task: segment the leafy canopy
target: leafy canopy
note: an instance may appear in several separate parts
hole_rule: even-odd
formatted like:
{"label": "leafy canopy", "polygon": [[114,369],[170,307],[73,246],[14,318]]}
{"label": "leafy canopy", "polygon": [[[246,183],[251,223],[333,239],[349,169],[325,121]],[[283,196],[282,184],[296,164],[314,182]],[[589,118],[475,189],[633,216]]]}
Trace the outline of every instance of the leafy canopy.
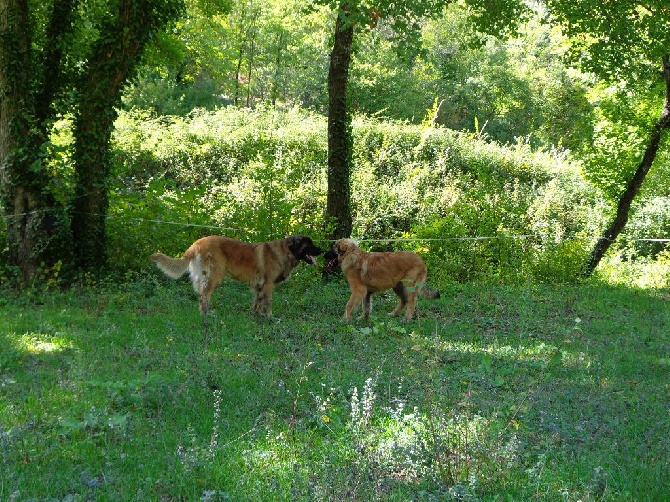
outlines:
{"label": "leafy canopy", "polygon": [[662,57],[670,52],[670,3],[666,0],[651,0],[643,2],[632,0],[619,0],[615,2],[604,2],[600,0],[547,0],[547,5],[552,16],[564,26],[568,35],[574,38],[573,56],[578,59],[583,68],[607,80],[615,81],[624,80],[630,85],[638,85],[645,86],[660,79],[659,69]]}

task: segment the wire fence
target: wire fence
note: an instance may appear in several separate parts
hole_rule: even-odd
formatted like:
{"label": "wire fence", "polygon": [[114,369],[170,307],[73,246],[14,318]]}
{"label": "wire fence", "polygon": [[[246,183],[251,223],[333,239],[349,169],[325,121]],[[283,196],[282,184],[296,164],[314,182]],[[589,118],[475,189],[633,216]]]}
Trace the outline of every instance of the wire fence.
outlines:
{"label": "wire fence", "polygon": [[[407,237],[395,238],[355,238],[357,242],[384,243],[407,242],[437,242],[460,241],[479,241],[509,239],[545,239],[547,234],[500,234],[492,236],[458,236],[435,238]],[[198,228],[215,230],[223,232],[232,232],[253,235],[260,232],[252,229],[228,227],[171,221],[156,219],[132,217],[124,217],[116,215],[104,215],[107,220],[121,220],[131,222],[178,226],[186,228]],[[50,212],[49,208],[11,215],[4,215],[5,220],[16,219],[42,213]],[[670,242],[670,238],[635,238],[628,241],[666,243]],[[606,236],[591,237],[594,241],[601,240],[609,240]],[[101,217],[103,215],[91,213],[85,213],[90,216]],[[329,239],[320,239],[322,241],[333,242]]]}

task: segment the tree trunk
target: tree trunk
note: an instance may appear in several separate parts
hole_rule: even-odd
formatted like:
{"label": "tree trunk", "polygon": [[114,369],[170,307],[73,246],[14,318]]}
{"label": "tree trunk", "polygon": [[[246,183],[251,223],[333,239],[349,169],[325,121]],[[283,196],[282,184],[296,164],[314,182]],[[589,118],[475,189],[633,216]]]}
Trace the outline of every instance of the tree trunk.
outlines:
{"label": "tree trunk", "polygon": [[352,228],[350,177],[350,168],[352,156],[352,143],[351,118],[348,110],[347,95],[348,74],[351,60],[354,29],[352,24],[348,18],[349,6],[346,0],[343,0],[339,7],[335,30],[333,49],[331,53],[328,80],[329,103],[328,120],[328,156],[327,205],[326,209],[327,217],[335,226],[329,238],[336,238],[350,237]]}
{"label": "tree trunk", "polygon": [[253,20],[251,27],[249,49],[248,67],[247,80],[247,88],[246,105],[249,109],[251,106],[252,80],[252,76],[255,53],[255,42],[256,38],[255,19]]}
{"label": "tree trunk", "polygon": [[76,180],[75,197],[72,207],[72,221],[71,225],[75,252],[75,264],[83,270],[94,271],[102,269],[106,264],[106,218],[108,206],[108,184],[111,164],[109,145],[116,115],[115,107],[120,103],[122,87],[136,67],[143,48],[151,35],[151,30],[160,28],[180,10],[179,1],[167,0],[158,5],[150,0],[119,0],[118,12],[101,27],[101,34],[90,58],[89,70],[81,84],[79,108],[74,123]]}
{"label": "tree trunk", "polygon": [[43,123],[46,119],[46,114],[37,121],[35,99],[30,91],[33,66],[30,50],[30,36],[27,2],[20,0],[5,0],[0,7],[0,94],[0,187],[1,198],[7,223],[7,237],[9,252],[9,263],[17,267],[23,282],[32,281],[43,267],[50,267],[57,261],[66,259],[68,246],[67,225],[62,207],[57,204],[49,188],[51,179],[42,166],[42,160],[39,153],[44,142],[46,127]]}
{"label": "tree trunk", "polygon": [[47,43],[45,44],[42,56],[43,60],[40,70],[40,91],[36,99],[36,122],[45,128],[45,137],[47,124],[53,120],[54,110],[53,104],[55,96],[62,90],[63,78],[63,67],[64,49],[67,44],[67,37],[72,34],[73,24],[73,18],[79,7],[79,0],[54,0],[50,20],[46,30]]}
{"label": "tree trunk", "polygon": [[652,128],[650,138],[643,157],[634,175],[627,185],[618,201],[616,214],[613,220],[602,236],[598,240],[590,254],[584,269],[584,276],[591,275],[609,248],[624,228],[628,220],[631,204],[641,188],[644,180],[650,169],[656,157],[664,130],[670,127],[670,57],[666,54],[662,59],[662,72],[666,89],[666,94],[664,107],[659,118]]}
{"label": "tree trunk", "polygon": [[80,105],[80,110],[75,122],[75,149],[76,175],[75,196],[72,206],[71,226],[74,244],[76,268],[89,271],[105,268],[106,260],[106,218],[108,206],[108,179],[110,171],[109,144],[114,119],[112,109],[95,102],[97,100],[85,100]]}
{"label": "tree trunk", "polygon": [[282,29],[278,35],[276,44],[277,48],[275,58],[275,69],[272,83],[270,93],[271,91],[271,102],[273,106],[276,106],[277,100],[280,90],[280,76],[281,72],[282,58],[284,46],[284,33]]}

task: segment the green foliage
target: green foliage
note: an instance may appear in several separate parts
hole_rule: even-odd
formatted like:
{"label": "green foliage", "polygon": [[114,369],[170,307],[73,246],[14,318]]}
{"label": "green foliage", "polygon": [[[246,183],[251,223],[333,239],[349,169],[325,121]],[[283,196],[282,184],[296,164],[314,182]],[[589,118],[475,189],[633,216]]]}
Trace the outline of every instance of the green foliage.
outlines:
{"label": "green foliage", "polygon": [[[443,17],[427,22],[423,29],[424,56],[416,73],[429,92],[443,102],[436,121],[451,128],[485,134],[496,141],[513,144],[520,138],[527,138],[534,146],[557,147],[578,150],[588,145],[591,134],[592,107],[587,98],[587,80],[577,72],[568,70],[564,64],[565,38],[559,31],[542,24],[540,12],[519,27],[519,35],[505,40],[484,36],[476,31],[464,6],[457,3],[448,7]],[[482,40],[477,45],[472,40]],[[481,126],[473,127],[477,121]]]}
{"label": "green foliage", "polygon": [[664,249],[669,249],[668,244],[670,237],[670,197],[654,197],[648,200],[640,200],[634,210],[634,215],[622,238],[622,245],[635,256],[654,257]]}
{"label": "green foliage", "polygon": [[214,80],[203,75],[199,78],[197,83],[179,83],[168,79],[158,78],[158,72],[144,72],[135,79],[132,85],[128,86],[123,97],[123,106],[130,110],[134,109],[151,110],[158,115],[186,115],[197,108],[205,108],[212,109],[217,106],[229,104],[227,100],[217,95],[217,85]]}
{"label": "green foliage", "polygon": [[[210,113],[195,113],[189,118],[152,118],[146,115],[122,114],[118,122],[115,151],[119,185],[116,192],[117,200],[110,209],[110,236],[133,261],[114,260],[117,266],[135,266],[157,249],[176,254],[183,252],[196,236],[219,233],[251,241],[280,238],[294,232],[322,233],[325,202],[325,154],[324,122],[295,110],[286,113],[230,109]],[[134,222],[129,226],[125,224],[129,217]]]}
{"label": "green foliage", "polygon": [[670,32],[665,25],[670,9],[665,0],[652,0],[643,3],[633,0],[625,0],[610,4],[604,4],[597,0],[585,0],[577,3],[570,0],[548,0],[546,4],[551,15],[562,24],[573,39],[572,56],[586,69],[613,82],[625,82],[632,88],[644,88],[659,80],[659,68],[662,56],[667,53],[670,42]]}
{"label": "green foliage", "polygon": [[[126,269],[139,270],[146,265],[148,256],[157,250],[177,257],[197,238],[210,233],[215,233],[211,220],[200,200],[205,194],[205,188],[196,187],[177,191],[173,183],[163,180],[154,180],[141,193],[129,191],[120,186],[114,191],[110,199],[110,210],[107,225],[110,267],[119,271]],[[170,235],[170,239],[165,239],[165,235]]]}
{"label": "green foliage", "polygon": [[643,96],[629,92],[624,88],[616,86],[603,91],[601,95],[602,102],[599,109],[600,117],[594,136],[594,143],[585,156],[584,174],[593,184],[601,190],[610,201],[616,201],[633,175],[641,159],[648,140],[649,127],[651,123],[650,118],[656,111],[650,101]]}
{"label": "green foliage", "polygon": [[541,252],[535,249],[535,255],[529,264],[529,273],[533,277],[534,281],[555,284],[566,282],[566,278],[572,278],[576,281],[580,274],[583,267],[585,257],[589,251],[592,244],[592,240],[584,240],[577,238],[571,238],[554,243],[550,243],[543,246]]}
{"label": "green foliage", "polygon": [[[357,25],[348,91],[352,112],[419,123],[436,97],[446,100],[444,125],[471,132],[476,119],[486,134],[497,141],[514,143],[517,137],[529,138],[533,145],[552,146],[577,150],[588,144],[591,134],[592,109],[585,86],[590,84],[581,73],[565,67],[566,40],[559,30],[543,24],[543,12],[520,13],[526,6],[513,1],[493,5],[485,2],[453,2],[446,6],[437,2],[400,3],[385,2],[353,2],[351,18]],[[149,107],[164,113],[185,115],[193,105],[211,109],[222,102],[251,106],[266,103],[303,106],[324,113],[327,107],[327,79],[334,10],[312,3],[307,10],[302,2],[247,2],[236,3],[231,11],[216,16],[204,15],[198,8],[190,8],[189,15],[171,36],[156,39],[146,70],[125,96],[126,107]],[[501,33],[516,36],[506,41],[483,33]],[[336,7],[338,2],[323,1],[318,3]],[[418,12],[431,13],[420,19]]]}
{"label": "green foliage", "polygon": [[[489,281],[568,280],[578,252],[563,241],[592,236],[602,219],[603,203],[575,173],[577,169],[557,154],[535,153],[524,143],[502,148],[474,136],[446,130],[365,119],[354,122],[354,169],[353,174],[354,236],[364,241],[370,239],[369,249],[412,248],[423,254],[433,275],[452,281],[484,280]],[[249,240],[265,240],[303,231],[317,238],[325,235],[329,224],[324,220],[326,164],[325,124],[322,118],[297,111],[245,111],[231,108],[210,113],[198,111],[189,118],[154,118],[140,114],[122,114],[117,122],[115,154],[119,181],[110,212],[110,236],[115,266],[137,268],[150,253],[159,249],[172,255],[182,252],[196,236],[217,232]],[[562,249],[567,255],[551,280],[551,263],[559,263]],[[399,238],[411,241],[387,242]]]}
{"label": "green foliage", "polygon": [[[474,280],[516,283],[527,281],[573,281],[580,254],[602,228],[608,210],[607,202],[578,175],[578,167],[570,163],[564,154],[535,152],[525,143],[503,148],[474,135],[395,122],[357,119],[354,124],[354,169],[353,174],[354,236],[371,250],[413,249],[424,255],[431,274],[441,280],[462,282]],[[213,112],[196,111],[188,117],[157,117],[146,112],[120,113],[114,137],[114,183],[107,222],[110,264],[116,271],[138,270],[148,266],[147,256],[157,250],[177,256],[195,239],[206,234],[223,234],[251,241],[282,237],[291,233],[304,232],[318,239],[329,232],[329,223],[325,220],[326,126],[323,118],[296,110],[243,110],[228,108]],[[631,239],[666,236],[666,205],[661,197],[648,207],[640,206],[631,219],[631,232],[624,243],[636,257],[658,253],[660,245]]]}

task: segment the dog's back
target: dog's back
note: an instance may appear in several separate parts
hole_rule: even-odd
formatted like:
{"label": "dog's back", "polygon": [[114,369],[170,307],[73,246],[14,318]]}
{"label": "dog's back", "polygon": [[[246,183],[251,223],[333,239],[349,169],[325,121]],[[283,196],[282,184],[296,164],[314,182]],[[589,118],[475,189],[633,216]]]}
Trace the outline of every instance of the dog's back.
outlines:
{"label": "dog's back", "polygon": [[405,279],[414,282],[425,282],[427,271],[424,261],[418,254],[408,251],[376,252],[369,252],[350,244],[341,262],[341,267],[345,276],[360,276],[360,280],[368,286],[371,290],[378,291],[389,289]]}

